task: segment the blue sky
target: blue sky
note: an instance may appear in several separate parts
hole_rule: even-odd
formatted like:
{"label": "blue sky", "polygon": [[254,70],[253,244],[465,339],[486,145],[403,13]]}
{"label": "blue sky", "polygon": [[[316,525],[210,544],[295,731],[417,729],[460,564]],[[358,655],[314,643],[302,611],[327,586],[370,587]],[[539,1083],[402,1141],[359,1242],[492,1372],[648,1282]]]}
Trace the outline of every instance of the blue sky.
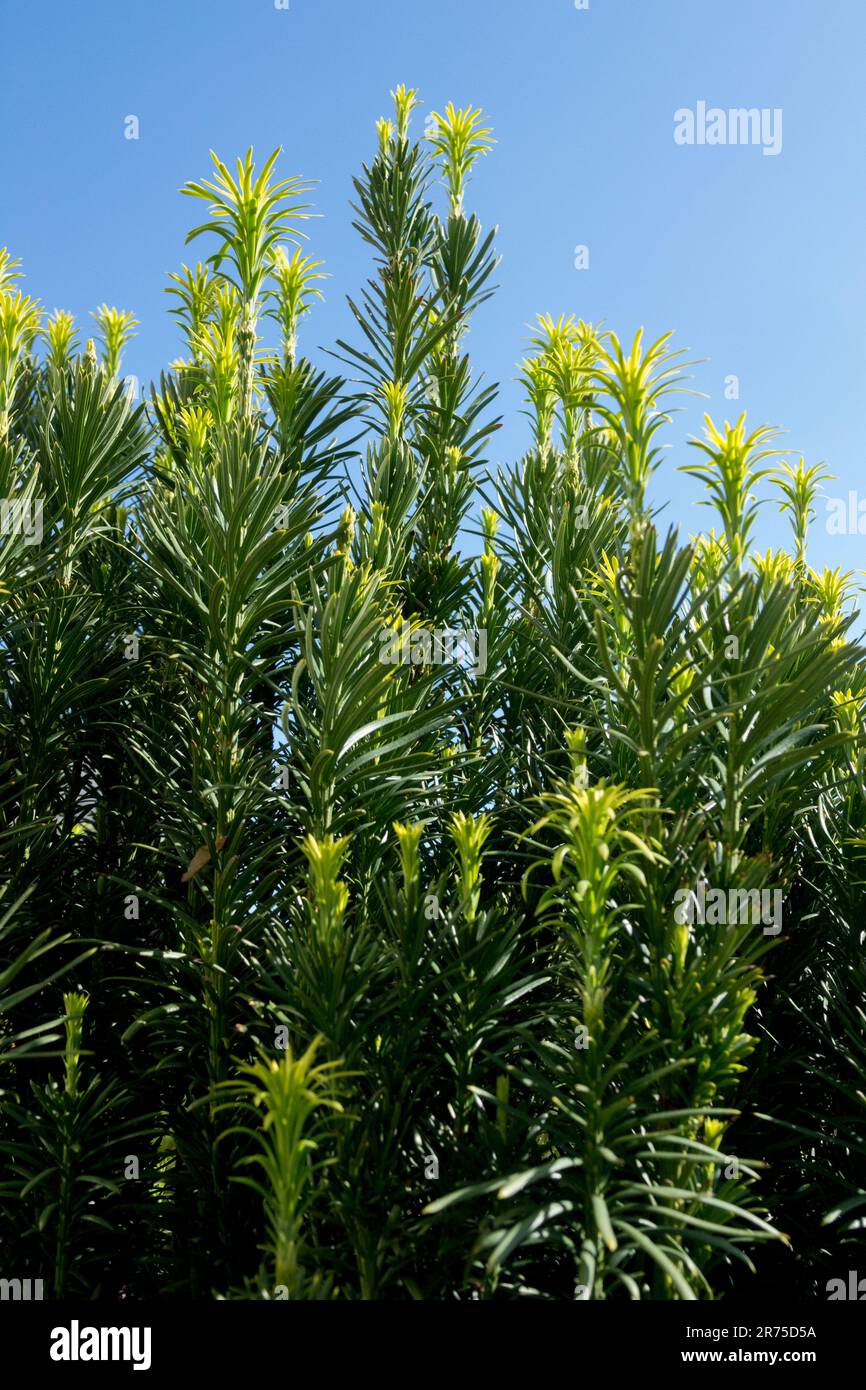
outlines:
{"label": "blue sky", "polygon": [[[626,339],[641,325],[652,336],[670,329],[697,364],[692,385],[709,399],[685,398],[653,496],[688,531],[711,524],[711,515],[694,507],[700,486],[675,471],[694,454],[684,441],[700,428],[702,412],[781,426],[785,448],[836,473],[828,494],[866,493],[862,428],[866,366],[866,116],[862,70],[866,39],[866,6],[859,0],[595,0],[583,11],[571,0],[291,0],[287,11],[268,0],[149,0],[147,5],[49,0],[23,6],[0,0],[0,156],[0,242],[25,261],[26,287],[49,308],[64,307],[83,319],[102,301],[133,309],[142,324],[124,367],[147,381],[181,349],[164,290],[167,272],[202,255],[203,245],[182,245],[197,208],[176,192],[185,181],[208,174],[210,147],[228,160],[252,144],[260,156],[282,144],[282,170],[318,180],[309,250],[327,262],[326,301],[304,325],[302,346],[314,356],[350,328],[344,295],[355,294],[371,269],[367,251],[350,224],[351,176],[374,149],[374,119],[389,112],[389,90],[402,81],[418,88],[425,103],[415,121],[449,101],[482,106],[495,129],[497,147],[478,167],[466,201],[487,226],[499,224],[499,293],[477,315],[470,340],[476,365],[501,385],[505,426],[492,443],[492,463],[515,459],[529,442],[514,373],[536,312],[600,319]],[[680,146],[674,142],[674,111],[708,106],[782,109],[782,150],[770,158],[758,146]],[[866,537],[828,535],[822,506],[809,544],[811,564],[866,568]],[[757,533],[761,545],[787,543],[787,525],[767,507]],[[575,246],[589,246],[589,270],[574,269]],[[140,140],[124,139],[124,117],[140,120]],[[725,378],[739,377],[740,401],[725,400]]]}

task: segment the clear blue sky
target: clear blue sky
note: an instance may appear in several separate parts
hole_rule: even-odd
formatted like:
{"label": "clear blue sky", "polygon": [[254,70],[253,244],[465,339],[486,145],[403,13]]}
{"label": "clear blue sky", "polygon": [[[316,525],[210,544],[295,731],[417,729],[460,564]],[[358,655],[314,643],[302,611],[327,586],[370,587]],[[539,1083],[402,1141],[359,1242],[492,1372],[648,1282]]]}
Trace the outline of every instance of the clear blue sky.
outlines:
{"label": "clear blue sky", "polygon": [[[668,436],[674,443],[653,493],[686,529],[710,524],[710,514],[693,508],[699,485],[675,473],[703,411],[784,426],[786,446],[839,475],[829,493],[866,492],[863,428],[866,369],[866,110],[863,73],[866,3],[856,0],[593,0],[585,12],[569,0],[296,0],[283,12],[270,0],[153,0],[137,5],[95,0],[0,1],[0,157],[0,242],[25,261],[28,291],[82,319],[101,301],[134,310],[142,325],[124,367],[146,381],[181,349],[163,290],[168,271],[203,254],[204,245],[182,246],[196,206],[176,193],[184,181],[208,174],[210,147],[228,160],[252,144],[259,155],[283,145],[282,170],[318,180],[309,250],[327,261],[326,301],[305,324],[303,347],[328,346],[349,327],[344,296],[356,293],[369,271],[368,253],[350,225],[351,176],[374,148],[374,119],[389,112],[388,91],[402,81],[419,89],[427,111],[448,102],[479,104],[490,117],[499,144],[478,169],[467,200],[486,225],[499,224],[499,294],[476,317],[471,340],[475,362],[501,386],[506,425],[493,442],[493,462],[515,458],[528,442],[514,376],[530,321],[538,311],[602,319],[623,337],[674,329],[677,343],[701,359],[692,384],[710,399],[690,400]],[[704,101],[710,106],[783,109],[783,148],[775,158],[752,146],[682,147],[673,142],[674,111]],[[810,562],[866,569],[866,537],[827,535],[822,507],[812,536]],[[767,509],[757,537],[765,545],[785,542],[787,526]],[[740,377],[740,403],[723,399],[727,375]],[[574,247],[590,247],[590,270],[574,270]],[[140,140],[124,139],[124,117],[139,116]]]}

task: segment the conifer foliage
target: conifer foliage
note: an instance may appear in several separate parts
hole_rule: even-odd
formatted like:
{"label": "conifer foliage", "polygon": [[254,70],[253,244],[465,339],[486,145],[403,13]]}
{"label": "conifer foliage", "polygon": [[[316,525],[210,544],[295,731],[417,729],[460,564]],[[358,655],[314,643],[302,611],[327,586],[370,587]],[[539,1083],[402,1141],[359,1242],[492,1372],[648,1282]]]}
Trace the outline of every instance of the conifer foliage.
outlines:
{"label": "conifer foliage", "polygon": [[[699,537],[661,527],[650,486],[685,365],[668,336],[649,344],[570,317],[539,317],[521,373],[527,416],[525,457],[493,468],[496,394],[469,357],[469,323],[494,290],[495,240],[469,208],[472,169],[494,146],[482,112],[449,106],[412,135],[416,93],[401,87],[354,187],[353,224],[370,252],[371,278],[349,302],[353,328],[322,370],[302,350],[324,274],[305,242],[311,186],[248,154],[183,188],[203,220],[188,235],[204,258],[170,276],[169,294],[185,350],[138,404],[120,372],[135,318],[103,304],[92,340],[22,290],[20,265],[0,251],[0,767],[0,1273],[41,1278],[54,1297],[284,1299],[708,1299],[747,1294],[762,1277],[807,1298],[846,1270],[866,1212],[866,1031],[862,912],[866,832],[863,652],[852,642],[851,576],[809,569],[806,539],[824,474],[778,455],[771,430],[709,420],[686,469],[703,482],[715,525]],[[754,551],[757,487],[792,520],[792,553]]]}

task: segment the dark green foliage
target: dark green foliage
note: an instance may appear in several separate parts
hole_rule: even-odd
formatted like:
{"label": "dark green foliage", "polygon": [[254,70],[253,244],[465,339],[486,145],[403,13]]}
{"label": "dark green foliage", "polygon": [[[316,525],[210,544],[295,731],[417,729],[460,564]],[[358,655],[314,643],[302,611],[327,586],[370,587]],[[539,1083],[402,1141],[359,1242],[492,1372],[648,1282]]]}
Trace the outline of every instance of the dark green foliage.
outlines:
{"label": "dark green foliage", "polygon": [[[847,575],[809,570],[804,547],[821,472],[780,463],[770,478],[794,531],[793,555],[754,553],[755,485],[770,474],[769,432],[709,422],[697,466],[721,531],[690,538],[656,527],[649,491],[681,366],[666,337],[646,348],[574,319],[540,319],[523,371],[531,438],[525,458],[493,475],[487,462],[497,391],[478,377],[466,352],[469,317],[493,293],[494,239],[462,205],[471,166],[492,144],[478,111],[435,113],[425,142],[408,135],[415,94],[399,88],[374,159],[355,182],[355,225],[374,257],[371,279],[352,309],[358,341],[336,345],[350,382],[317,369],[296,349],[319,265],[280,244],[297,236],[305,185],[245,160],[184,191],[208,204],[209,261],[173,276],[170,291],[188,352],[137,407],[117,376],[132,316],[101,308],[102,362],[62,313],[49,320],[14,288],[18,268],[0,252],[0,492],[9,504],[0,541],[0,769],[0,1235],[4,1275],[42,1278],[55,1296],[340,1299],[752,1298],[760,1280],[810,1298],[848,1270],[866,1213],[866,1028],[862,917],[866,807],[863,653],[852,642]],[[41,539],[14,521],[41,504]]]}

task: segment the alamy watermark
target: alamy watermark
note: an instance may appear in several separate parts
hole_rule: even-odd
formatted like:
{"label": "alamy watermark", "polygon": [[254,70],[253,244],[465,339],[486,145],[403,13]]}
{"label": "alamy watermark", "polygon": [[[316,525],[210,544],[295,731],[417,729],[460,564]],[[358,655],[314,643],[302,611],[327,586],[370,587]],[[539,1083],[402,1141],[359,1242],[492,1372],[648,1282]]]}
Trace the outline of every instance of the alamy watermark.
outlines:
{"label": "alamy watermark", "polygon": [[43,1297],[43,1279],[0,1278],[0,1301],[41,1301]]}
{"label": "alamy watermark", "polygon": [[781,889],[728,889],[709,888],[702,880],[695,889],[680,889],[675,894],[674,920],[678,925],[697,924],[717,925],[750,923],[754,925],[763,925],[763,935],[774,936],[780,932],[782,924],[783,896]]}
{"label": "alamy watermark", "polygon": [[827,513],[825,521],[825,529],[829,535],[866,535],[866,497],[853,490],[849,490],[847,498],[829,497],[824,500]]}
{"label": "alamy watermark", "polygon": [[830,1279],[826,1285],[826,1291],[828,1295],[828,1301],[866,1301],[866,1278],[858,1278],[858,1271],[850,1270],[848,1274],[847,1282],[841,1278]]}
{"label": "alamy watermark", "polygon": [[674,112],[674,141],[679,145],[761,145],[763,156],[775,156],[781,153],[783,137],[783,112],[781,108],[730,108],[708,107],[704,100],[696,102],[696,109],[680,108]]}
{"label": "alamy watermark", "polygon": [[72,1319],[69,1327],[59,1326],[52,1329],[49,1356],[54,1361],[131,1362],[134,1371],[147,1370],[151,1367],[151,1327],[109,1327],[81,1326],[77,1319]]}
{"label": "alamy watermark", "polygon": [[407,627],[401,630],[383,626],[380,632],[379,662],[392,665],[443,665],[451,663],[467,666],[476,674],[483,675],[487,668],[487,632],[485,628],[473,629],[440,628],[434,629]]}
{"label": "alamy watermark", "polygon": [[41,544],[43,537],[43,499],[25,498],[2,498],[0,502],[0,535],[23,535],[25,545]]}

